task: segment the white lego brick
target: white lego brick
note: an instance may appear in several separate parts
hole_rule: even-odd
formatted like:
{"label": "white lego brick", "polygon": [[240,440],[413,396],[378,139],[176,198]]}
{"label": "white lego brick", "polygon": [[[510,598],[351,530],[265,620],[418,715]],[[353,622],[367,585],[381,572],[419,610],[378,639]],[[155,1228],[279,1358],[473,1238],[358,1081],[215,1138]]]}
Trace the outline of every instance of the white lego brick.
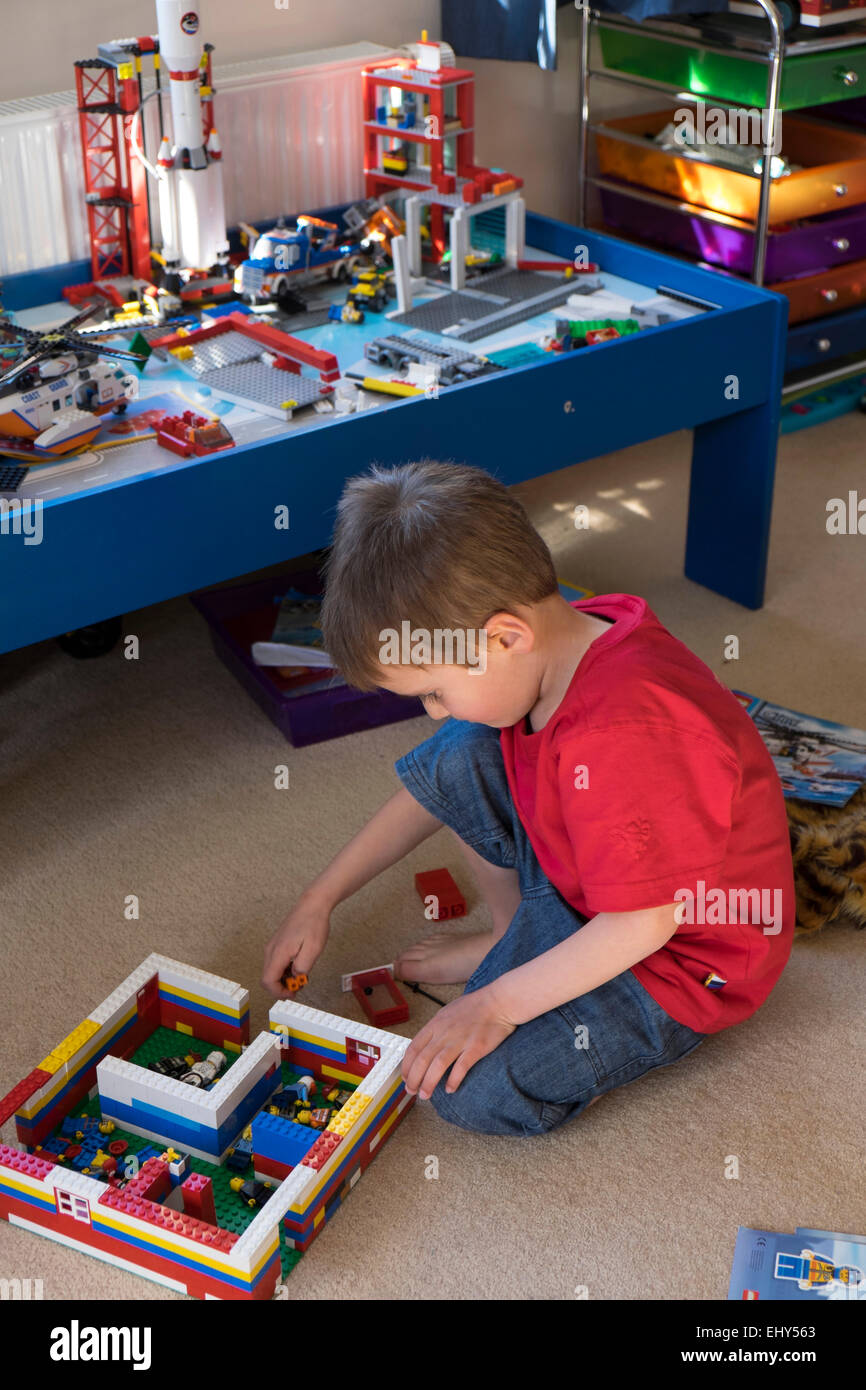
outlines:
{"label": "white lego brick", "polygon": [[291,1000],[279,1000],[269,1011],[270,1024],[287,1025],[307,1034],[317,1034],[323,1038],[344,1044],[348,1037],[358,1042],[374,1044],[383,1049],[403,1040],[398,1035],[351,1020],[310,1008]]}
{"label": "white lego brick", "polygon": [[381,1128],[371,1137],[369,1144],[369,1152],[372,1154],[375,1149],[384,1137],[387,1137],[396,1122],[396,1117],[402,1113],[412,1101],[412,1096],[405,1092],[389,1120],[389,1128],[385,1134]]}
{"label": "white lego brick", "polygon": [[234,982],[157,954],[147,958],[154,962],[159,974],[160,983],[204,997],[215,1003],[228,1006],[242,1015],[249,1006],[249,991]]}
{"label": "white lego brick", "polygon": [[[279,1068],[281,1060],[281,1050],[276,1035],[262,1031],[218,1081],[211,1091],[203,1093],[212,1108],[217,1126],[222,1125],[240,1102],[257,1083],[275,1065]],[[281,1083],[278,1069],[274,1082],[274,1090]]]}
{"label": "white lego brick", "polygon": [[58,1165],[47,1175],[45,1182],[48,1187],[61,1190],[87,1199],[91,1206],[95,1206],[106,1190],[105,1184],[97,1180],[75,1170],[62,1167]]}
{"label": "white lego brick", "polygon": [[152,963],[156,958],[151,956],[120,985],[95,1009],[90,1011],[87,1018],[101,1025],[110,1026],[121,1018],[135,1003],[138,992],[152,977],[156,973],[156,966]]}
{"label": "white lego brick", "polygon": [[74,1239],[65,1233],[29,1221],[11,1212],[8,1218],[10,1224],[17,1226],[49,1239],[56,1243],[77,1251],[129,1272],[140,1275],[155,1283],[183,1294],[187,1294],[187,1286],[183,1282],[175,1280],[89,1244]]}
{"label": "white lego brick", "polygon": [[403,1052],[399,1054],[393,1053],[384,1054],[365,1077],[361,1081],[353,1094],[370,1097],[371,1101],[376,1101],[388,1090],[398,1078],[400,1073]]}
{"label": "white lego brick", "polygon": [[375,970],[387,970],[393,979],[394,962],[388,964],[356,971],[341,975],[341,992],[347,992],[351,991],[353,978],[357,975],[370,973]]}
{"label": "white lego brick", "polygon": [[161,1107],[173,1114],[210,1127],[214,1127],[214,1111],[207,1103],[208,1095],[189,1085],[109,1055],[102,1059],[96,1068],[100,1098],[113,1099],[125,1104],[138,1100]]}

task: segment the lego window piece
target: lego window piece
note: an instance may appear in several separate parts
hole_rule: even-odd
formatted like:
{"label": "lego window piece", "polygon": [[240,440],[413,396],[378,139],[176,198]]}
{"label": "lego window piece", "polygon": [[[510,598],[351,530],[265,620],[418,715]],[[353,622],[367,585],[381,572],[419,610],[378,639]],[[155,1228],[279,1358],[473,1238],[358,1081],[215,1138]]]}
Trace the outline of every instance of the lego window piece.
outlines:
{"label": "lego window piece", "polygon": [[59,1214],[71,1216],[75,1220],[91,1225],[91,1216],[89,1203],[87,1199],[61,1189],[55,1189],[56,1207]]}

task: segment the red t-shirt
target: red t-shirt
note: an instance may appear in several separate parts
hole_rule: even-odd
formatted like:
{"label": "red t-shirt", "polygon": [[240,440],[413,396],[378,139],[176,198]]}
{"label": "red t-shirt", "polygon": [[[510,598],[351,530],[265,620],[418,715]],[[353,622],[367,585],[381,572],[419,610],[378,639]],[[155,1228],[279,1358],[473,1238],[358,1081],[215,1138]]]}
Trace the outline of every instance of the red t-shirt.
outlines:
{"label": "red t-shirt", "polygon": [[525,722],[502,730],[501,744],[512,797],[544,873],[568,902],[586,917],[679,903],[680,926],[664,946],[632,967],[634,974],[668,1014],[698,1032],[715,1032],[749,1017],[771,992],[790,954],[796,910],[788,825],[781,783],[759,733],[735,696],[697,656],[665,629],[643,599],[629,594],[611,594],[575,602],[574,607],[614,622],[587,649],[558,708],[542,730],[527,734]]}

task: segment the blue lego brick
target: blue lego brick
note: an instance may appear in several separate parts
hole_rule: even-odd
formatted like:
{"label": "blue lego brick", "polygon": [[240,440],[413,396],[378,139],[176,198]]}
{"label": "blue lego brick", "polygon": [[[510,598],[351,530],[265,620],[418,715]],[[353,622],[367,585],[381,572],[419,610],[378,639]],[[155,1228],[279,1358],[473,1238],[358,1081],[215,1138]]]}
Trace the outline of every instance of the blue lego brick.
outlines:
{"label": "blue lego brick", "polygon": [[293,1166],[301,1162],[318,1137],[319,1131],[285,1118],[264,1113],[256,1116],[252,1124],[252,1140],[254,1153],[268,1159]]}

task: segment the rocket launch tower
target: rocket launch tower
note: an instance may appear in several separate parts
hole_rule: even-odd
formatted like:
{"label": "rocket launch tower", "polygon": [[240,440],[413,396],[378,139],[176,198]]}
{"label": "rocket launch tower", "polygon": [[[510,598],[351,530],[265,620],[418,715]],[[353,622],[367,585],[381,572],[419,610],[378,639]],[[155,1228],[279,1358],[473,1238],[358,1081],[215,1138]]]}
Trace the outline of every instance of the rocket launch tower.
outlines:
{"label": "rocket launch tower", "polygon": [[[200,8],[191,8],[188,0],[156,0],[157,35],[101,43],[98,58],[75,63],[93,281],[127,274],[150,282],[158,266],[174,288],[193,272],[227,269],[228,244],[226,234],[220,146],[213,119],[210,45],[203,43]],[[159,146],[155,160],[145,149],[145,115],[150,102],[156,102]],[[145,94],[142,77],[142,60],[153,58],[153,88]]]}

